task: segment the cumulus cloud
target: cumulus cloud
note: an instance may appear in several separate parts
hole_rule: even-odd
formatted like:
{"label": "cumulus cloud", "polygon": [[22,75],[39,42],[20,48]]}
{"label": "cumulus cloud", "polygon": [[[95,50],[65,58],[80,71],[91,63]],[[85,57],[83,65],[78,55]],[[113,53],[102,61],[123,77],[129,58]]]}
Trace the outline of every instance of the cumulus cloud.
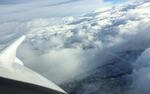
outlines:
{"label": "cumulus cloud", "polygon": [[[120,58],[118,54],[123,52],[130,51],[134,51],[143,50],[150,46],[149,43],[150,39],[149,34],[149,27],[150,23],[149,14],[148,9],[149,11],[149,3],[140,4],[140,3],[135,4],[125,5],[111,8],[101,11],[96,11],[81,17],[70,17],[62,18],[60,23],[60,18],[50,19],[37,19],[22,23],[28,30],[26,43],[27,47],[23,47],[29,51],[18,51],[22,54],[20,56],[24,61],[27,66],[39,72],[49,78],[59,83],[69,79],[74,76],[81,73],[92,69],[93,68],[100,66],[106,63],[112,58],[116,57]],[[58,23],[52,23],[53,20],[58,21]]]}
{"label": "cumulus cloud", "polygon": [[[19,51],[18,56],[24,61],[25,65],[33,69],[52,80],[58,83],[61,83],[66,81],[81,73],[83,73],[96,67],[101,66],[109,62],[108,61],[115,57],[122,59],[119,55],[127,51],[142,51],[150,47],[150,37],[149,33],[150,27],[150,11],[149,13],[150,6],[149,2],[144,3],[138,2],[140,3],[132,3],[124,5],[115,6],[110,8],[102,9],[92,12],[83,16],[77,17],[54,18],[44,19],[36,19],[28,21],[22,22],[5,22],[0,25],[1,30],[0,34],[3,35],[17,36],[21,31],[21,34],[28,30],[27,35],[27,39],[24,45],[22,45]],[[142,76],[142,74],[149,70],[143,67],[148,64],[148,56],[147,50],[134,62],[133,67],[136,71],[133,75],[135,75],[140,79],[133,82],[133,87],[136,88],[137,81],[138,82],[145,84],[148,79],[144,82],[145,76]],[[9,32],[2,32],[4,31],[11,31]],[[44,7],[48,10],[49,8]],[[144,69],[142,71],[141,67]],[[11,32],[15,31],[16,33]],[[145,61],[145,63],[142,62]]]}
{"label": "cumulus cloud", "polygon": [[136,94],[142,94],[140,93],[147,94],[149,92],[150,82],[150,72],[149,74],[150,70],[149,71],[150,66],[149,62],[150,56],[150,48],[147,48],[138,58],[134,64],[134,66],[135,68],[132,76],[134,80],[133,81],[132,86],[131,86],[133,90]]}

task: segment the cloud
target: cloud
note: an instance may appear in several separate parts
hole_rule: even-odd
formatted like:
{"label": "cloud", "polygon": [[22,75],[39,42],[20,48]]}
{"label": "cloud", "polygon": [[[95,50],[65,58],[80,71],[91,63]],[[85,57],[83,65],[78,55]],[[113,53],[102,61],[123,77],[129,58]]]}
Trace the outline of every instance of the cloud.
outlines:
{"label": "cloud", "polygon": [[134,80],[133,81],[132,86],[133,90],[137,93],[135,94],[140,94],[142,93],[147,94],[145,93],[149,92],[149,88],[150,84],[149,86],[150,80],[150,75],[149,71],[150,72],[149,68],[150,68],[149,60],[150,58],[149,59],[150,53],[150,48],[147,48],[138,58],[134,64],[135,69],[133,74],[132,76]]}
{"label": "cloud", "polygon": [[43,6],[45,7],[48,6],[46,7],[51,6],[56,6],[65,4],[77,2],[81,1],[83,0],[70,0],[66,1],[53,4],[45,5]]}
{"label": "cloud", "polygon": [[24,3],[30,0],[10,0],[12,1],[8,0],[0,0],[0,5],[4,5],[11,4],[9,5],[13,4],[17,4]]}
{"label": "cloud", "polygon": [[[24,45],[21,46],[19,51],[18,56],[24,61],[25,65],[33,69],[52,80],[58,83],[62,83],[67,81],[77,75],[93,69],[94,68],[108,63],[114,58],[119,58],[124,60],[130,63],[133,63],[133,70],[137,70],[131,76],[134,80],[132,84],[135,90],[138,89],[137,85],[140,87],[138,84],[143,84],[140,86],[144,86],[145,83],[149,84],[148,72],[149,72],[149,62],[148,64],[149,56],[149,50],[147,50],[150,45],[150,36],[149,32],[150,28],[150,20],[149,16],[150,16],[149,8],[150,2],[144,3],[133,3],[106,8],[105,10],[98,10],[94,12],[89,13],[89,14],[78,17],[51,18],[47,18],[36,19],[36,18],[29,21],[21,22],[5,22],[0,25],[1,33],[0,31],[1,36],[6,35],[12,35],[14,36],[19,34],[16,34],[20,31],[24,33],[28,29],[27,35],[27,39]],[[128,51],[144,51],[142,55],[134,62],[129,62],[131,61],[120,57],[120,53],[124,53]],[[37,12],[40,16],[38,17],[45,17],[39,14],[42,12]],[[46,12],[50,8],[46,8]],[[42,9],[37,11],[44,11]],[[17,32],[17,33],[13,33],[12,31]],[[4,31],[10,31],[8,32],[2,32]],[[145,90],[143,87],[141,90]],[[148,66],[146,69],[145,66]],[[29,11],[27,13],[31,13]]]}
{"label": "cloud", "polygon": [[[2,22],[16,20],[22,21],[29,20],[37,18],[43,18],[58,17],[67,16],[76,15],[80,15],[89,12],[106,5],[102,0],[68,0],[51,0],[53,1],[47,0],[43,1],[39,0],[30,0],[32,1],[21,0],[17,1],[16,0],[12,1],[0,1],[5,3],[7,4],[1,4],[0,7],[0,22]],[[13,4],[8,4],[11,3]]]}
{"label": "cloud", "polygon": [[[43,75],[56,82],[61,83],[72,78],[77,75],[84,72],[107,63],[113,58],[120,58],[119,53],[123,53],[127,51],[133,51],[144,50],[150,46],[149,41],[150,41],[149,30],[150,25],[149,20],[150,22],[149,15],[149,3],[139,3],[135,4],[124,5],[106,9],[107,10],[93,12],[84,16],[80,17],[67,17],[63,18],[41,19],[36,19],[24,22],[13,23],[12,28],[9,28],[10,24],[8,23],[1,24],[1,28],[5,27],[17,32],[19,30],[24,32],[23,26],[27,30],[28,30],[26,43],[24,47],[22,46],[24,50],[20,51],[18,56],[25,62],[25,65],[37,71]],[[15,29],[20,25],[21,29]],[[51,23],[54,22],[56,23]]]}

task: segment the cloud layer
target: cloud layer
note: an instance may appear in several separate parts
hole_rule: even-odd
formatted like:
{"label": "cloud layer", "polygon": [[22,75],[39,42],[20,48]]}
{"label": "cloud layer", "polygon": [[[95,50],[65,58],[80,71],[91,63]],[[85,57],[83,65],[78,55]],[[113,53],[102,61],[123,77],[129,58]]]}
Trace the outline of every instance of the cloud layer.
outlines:
{"label": "cloud layer", "polygon": [[34,19],[29,21],[21,22],[18,21],[1,23],[0,26],[1,31],[0,34],[2,36],[0,40],[1,44],[2,44],[18,36],[19,34],[26,33],[27,39],[18,52],[18,56],[24,61],[25,65],[33,69],[52,80],[58,83],[62,83],[69,80],[75,76],[86,71],[91,70],[96,67],[100,66],[107,63],[111,58],[116,57],[120,58],[118,54],[128,51],[143,51],[142,55],[138,57],[136,61],[132,63],[134,70],[133,74],[131,75],[134,79],[132,84],[135,90],[148,92],[148,88],[141,87],[145,85],[149,86],[149,56],[150,36],[149,32],[150,28],[150,2],[139,2],[137,3],[128,3],[130,4],[116,6],[104,9],[99,9],[83,16],[77,17],[52,18],[50,19]]}
{"label": "cloud layer", "polygon": [[98,8],[106,5],[103,1],[103,0],[69,0],[43,0],[45,1],[37,0],[15,0],[11,1],[5,0],[7,1],[4,0],[0,1],[0,22],[10,21],[15,20],[21,21],[34,19],[37,18],[44,18],[55,17],[60,16],[58,17],[73,15],[80,15],[89,12]]}

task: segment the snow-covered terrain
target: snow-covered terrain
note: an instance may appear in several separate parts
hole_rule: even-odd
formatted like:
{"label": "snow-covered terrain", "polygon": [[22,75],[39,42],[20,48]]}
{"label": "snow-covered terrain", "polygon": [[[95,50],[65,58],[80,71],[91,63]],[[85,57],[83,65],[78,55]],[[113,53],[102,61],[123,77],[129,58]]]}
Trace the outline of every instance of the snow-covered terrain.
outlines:
{"label": "snow-covered terrain", "polygon": [[140,2],[128,3],[124,5],[118,5],[113,7],[109,7],[105,9],[99,9],[95,11],[82,16],[74,17],[55,18],[45,19],[47,18],[36,19],[24,22],[6,22],[0,24],[0,38],[1,50],[7,45],[6,42],[9,42],[16,37],[20,36],[22,34],[27,34],[27,39],[21,47],[18,52],[18,56],[24,61],[25,65],[31,68],[45,76],[55,82],[61,84],[66,90],[72,94],[149,94],[150,90],[150,47],[150,4],[149,0],[141,0]]}

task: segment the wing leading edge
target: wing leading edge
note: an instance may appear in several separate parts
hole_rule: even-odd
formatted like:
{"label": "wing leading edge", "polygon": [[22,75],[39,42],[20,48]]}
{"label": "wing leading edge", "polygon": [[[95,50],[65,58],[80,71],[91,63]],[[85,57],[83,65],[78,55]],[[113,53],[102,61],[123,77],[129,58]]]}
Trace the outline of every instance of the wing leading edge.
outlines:
{"label": "wing leading edge", "polygon": [[25,38],[27,37],[23,36],[21,37],[10,45],[11,46],[6,47],[0,54],[0,61],[1,65],[4,65],[6,67],[11,67],[12,63],[14,63],[16,57],[16,53],[17,49],[21,43],[25,40]]}
{"label": "wing leading edge", "polygon": [[[61,93],[64,94],[68,94],[65,91],[55,84],[39,74],[24,66],[22,62],[19,58],[16,57],[16,53],[17,49],[21,43],[25,40],[26,36],[23,36],[21,37],[6,48],[0,53],[0,78],[4,78],[9,79],[11,80],[7,82],[13,82],[13,80],[18,82],[22,83],[20,84],[27,83],[23,85],[29,84],[26,86],[30,86],[30,84],[36,85],[42,88],[47,88],[46,90],[50,89],[49,90],[50,92],[53,91],[53,92],[52,94],[59,94]],[[6,80],[5,80],[6,82],[8,81]],[[1,85],[1,81],[0,83]],[[55,93],[54,92],[55,91],[56,91]],[[14,63],[15,62],[17,63]],[[57,92],[58,92],[60,92],[58,93]]]}

